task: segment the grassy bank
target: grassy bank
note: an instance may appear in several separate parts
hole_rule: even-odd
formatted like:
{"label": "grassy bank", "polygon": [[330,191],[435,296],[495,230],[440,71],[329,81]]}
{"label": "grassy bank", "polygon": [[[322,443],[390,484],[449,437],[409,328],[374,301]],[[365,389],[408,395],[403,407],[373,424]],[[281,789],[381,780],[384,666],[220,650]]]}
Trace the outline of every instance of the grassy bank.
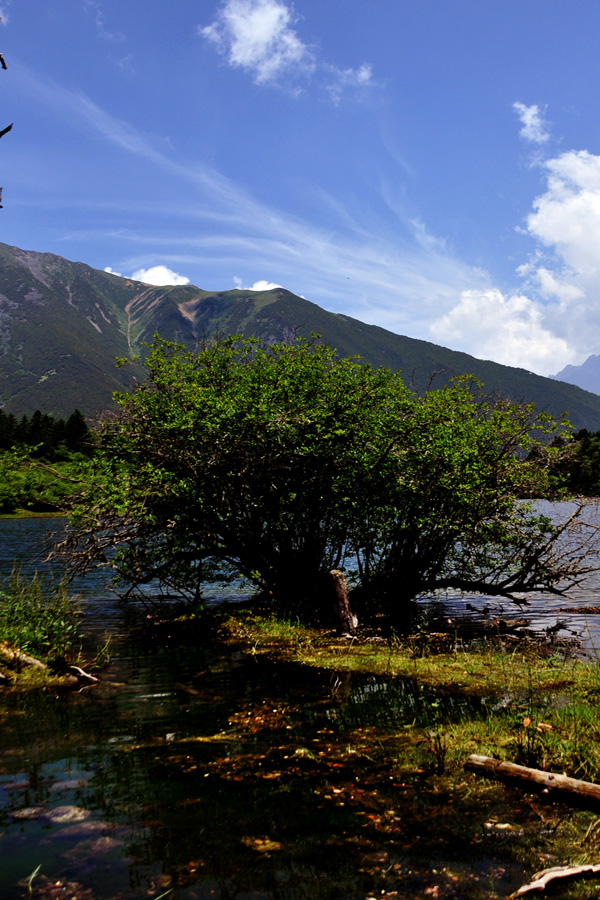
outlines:
{"label": "grassy bank", "polygon": [[233,639],[246,641],[254,654],[264,654],[306,666],[333,670],[343,685],[345,673],[389,679],[388,688],[376,701],[392,704],[398,701],[398,685],[407,685],[414,714],[412,724],[404,727],[404,737],[414,736],[416,756],[431,755],[429,762],[437,770],[462,766],[469,753],[500,757],[531,766],[565,773],[584,780],[600,781],[600,667],[595,663],[575,658],[525,639],[508,650],[500,638],[481,641],[465,647],[431,639],[416,638],[385,640],[378,636],[351,641],[292,624],[250,614],[230,619],[227,627]]}
{"label": "grassy bank", "polygon": [[79,615],[75,604],[68,595],[65,582],[53,584],[36,575],[27,578],[16,569],[11,576],[0,585],[0,673],[5,683],[29,685],[47,681],[49,677],[61,676],[75,653],[78,640]]}

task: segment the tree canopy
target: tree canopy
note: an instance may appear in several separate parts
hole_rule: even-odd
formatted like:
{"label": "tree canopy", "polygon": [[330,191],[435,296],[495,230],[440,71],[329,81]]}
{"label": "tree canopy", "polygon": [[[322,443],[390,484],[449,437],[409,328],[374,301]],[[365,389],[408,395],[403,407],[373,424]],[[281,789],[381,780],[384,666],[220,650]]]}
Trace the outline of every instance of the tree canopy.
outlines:
{"label": "tree canopy", "polygon": [[94,487],[74,525],[67,547],[77,570],[102,562],[113,566],[126,586],[139,587],[154,581],[199,598],[202,584],[226,573],[242,576],[296,613],[319,613],[325,573],[338,567],[347,573],[364,603],[377,604],[395,618],[403,615],[407,600],[442,587],[510,596],[529,591],[555,591],[559,582],[576,580],[584,569],[583,546],[572,542],[578,514],[557,525],[523,497],[559,496],[561,486],[554,459],[565,451],[548,443],[558,424],[530,406],[484,396],[478,383],[467,377],[420,397],[411,394],[398,373],[342,358],[316,340],[269,346],[235,336],[210,343],[193,353],[156,337],[145,365],[148,378],[131,393],[119,395],[121,417],[104,428],[102,439],[105,478]]}

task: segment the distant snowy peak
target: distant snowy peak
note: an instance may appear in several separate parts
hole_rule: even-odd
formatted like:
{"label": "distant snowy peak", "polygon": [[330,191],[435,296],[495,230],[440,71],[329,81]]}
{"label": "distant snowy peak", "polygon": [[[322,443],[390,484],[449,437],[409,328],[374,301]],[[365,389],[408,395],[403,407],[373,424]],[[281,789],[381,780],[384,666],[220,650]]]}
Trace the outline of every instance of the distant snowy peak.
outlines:
{"label": "distant snowy peak", "polygon": [[563,381],[580,387],[593,393],[600,394],[600,355],[590,355],[586,361],[580,366],[568,365],[553,377],[557,380]]}

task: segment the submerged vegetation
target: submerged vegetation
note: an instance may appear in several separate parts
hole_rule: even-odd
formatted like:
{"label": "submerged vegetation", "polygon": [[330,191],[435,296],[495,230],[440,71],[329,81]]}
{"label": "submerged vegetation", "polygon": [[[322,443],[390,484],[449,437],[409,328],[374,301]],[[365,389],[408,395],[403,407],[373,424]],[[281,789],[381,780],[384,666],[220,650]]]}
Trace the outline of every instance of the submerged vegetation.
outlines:
{"label": "submerged vegetation", "polygon": [[331,670],[339,680],[339,692],[344,693],[344,679],[352,675],[377,678],[386,684],[367,701],[387,706],[391,715],[394,707],[408,709],[412,732],[403,732],[403,742],[412,733],[416,740],[413,751],[423,759],[422,733],[432,729],[439,736],[425,750],[434,769],[462,766],[470,753],[508,758],[525,765],[562,772],[587,781],[600,781],[600,669],[596,662],[583,660],[564,649],[525,635],[508,646],[500,635],[463,643],[459,636],[445,635],[451,640],[422,639],[417,635],[386,640],[376,635],[357,641],[335,638],[333,634],[250,613],[230,617],[226,627],[232,639],[247,641],[252,653],[308,667]]}

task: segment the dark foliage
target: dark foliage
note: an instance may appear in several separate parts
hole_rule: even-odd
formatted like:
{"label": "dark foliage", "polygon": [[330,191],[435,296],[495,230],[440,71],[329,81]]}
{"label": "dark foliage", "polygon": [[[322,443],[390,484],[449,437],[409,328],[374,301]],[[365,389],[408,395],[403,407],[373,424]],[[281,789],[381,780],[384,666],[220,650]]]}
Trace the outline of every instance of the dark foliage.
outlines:
{"label": "dark foliage", "polygon": [[600,496],[600,431],[591,432],[586,429],[582,429],[573,436],[572,455],[569,466],[569,486],[574,493],[586,496]]}
{"label": "dark foliage", "polygon": [[30,418],[25,414],[19,419],[11,413],[7,414],[0,409],[0,451],[11,450],[25,450],[32,458],[54,461],[68,458],[74,453],[92,454],[94,448],[91,433],[81,412],[76,410],[65,420],[36,410]]}

